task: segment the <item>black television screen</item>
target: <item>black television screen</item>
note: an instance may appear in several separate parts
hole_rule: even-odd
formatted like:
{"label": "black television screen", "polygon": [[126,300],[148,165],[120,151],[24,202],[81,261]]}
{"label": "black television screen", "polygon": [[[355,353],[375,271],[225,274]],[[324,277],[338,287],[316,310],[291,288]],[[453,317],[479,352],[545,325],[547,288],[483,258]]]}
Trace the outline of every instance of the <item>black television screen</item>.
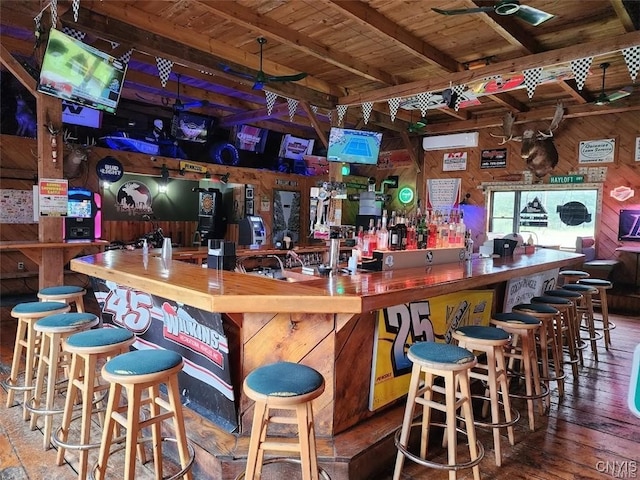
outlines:
{"label": "black television screen", "polygon": [[124,81],[127,65],[115,58],[93,47],[71,37],[55,29],[51,29],[47,46],[43,59],[37,91],[69,101],[114,114],[117,107]]}
{"label": "black television screen", "polygon": [[212,125],[212,118],[184,111],[178,113],[173,116],[171,128],[171,134],[175,139],[199,143],[206,143],[208,139],[209,131]]}
{"label": "black television screen", "polygon": [[267,129],[246,125],[239,125],[235,127],[233,134],[234,140],[233,142],[236,148],[257,153],[264,153],[268,133]]}
{"label": "black television screen", "polygon": [[361,164],[375,165],[377,164],[382,138],[382,133],[376,132],[345,129],[336,127],[332,127],[330,133],[327,154],[328,161]]}
{"label": "black television screen", "polygon": [[306,139],[295,137],[289,134],[283,136],[279,152],[279,157],[295,160],[302,160],[304,155],[311,155],[313,150],[314,143],[315,143],[313,139]]}
{"label": "black television screen", "polygon": [[640,210],[624,210],[620,210],[619,221],[618,240],[623,241],[627,241],[640,242]]}

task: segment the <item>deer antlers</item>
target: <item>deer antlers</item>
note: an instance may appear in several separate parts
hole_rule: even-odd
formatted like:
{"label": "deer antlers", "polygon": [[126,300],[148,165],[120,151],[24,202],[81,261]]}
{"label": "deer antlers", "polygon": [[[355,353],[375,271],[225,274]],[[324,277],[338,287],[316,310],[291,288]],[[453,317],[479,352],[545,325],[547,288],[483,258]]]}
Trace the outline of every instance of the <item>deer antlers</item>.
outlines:
{"label": "deer antlers", "polygon": [[[513,126],[515,122],[515,117],[512,112],[507,112],[503,118],[503,134],[499,135],[489,134],[495,138],[502,138],[500,145],[503,145],[509,141],[522,141],[522,135],[516,136],[513,133]],[[548,132],[538,131],[537,138],[548,138],[553,137],[553,133],[557,129],[563,118],[564,112],[564,108],[562,103],[557,103],[554,115],[547,131]]]}

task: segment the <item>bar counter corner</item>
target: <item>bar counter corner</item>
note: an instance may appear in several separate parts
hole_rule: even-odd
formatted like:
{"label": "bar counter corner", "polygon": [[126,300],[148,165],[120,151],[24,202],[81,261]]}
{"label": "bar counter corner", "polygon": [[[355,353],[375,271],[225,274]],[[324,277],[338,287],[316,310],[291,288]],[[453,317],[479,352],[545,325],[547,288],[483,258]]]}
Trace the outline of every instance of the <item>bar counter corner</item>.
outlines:
{"label": "bar counter corner", "polygon": [[186,356],[185,370],[181,375],[181,391],[195,398],[185,398],[190,439],[197,447],[195,472],[199,471],[203,478],[232,479],[244,469],[252,416],[252,403],[242,395],[242,380],[255,368],[274,361],[284,360],[306,364],[321,372],[326,382],[326,390],[313,404],[320,463],[333,479],[363,479],[392,464],[395,457],[392,435],[401,422],[405,398],[400,398],[378,409],[371,409],[370,394],[374,356],[374,333],[379,311],[395,306],[421,302],[437,296],[474,289],[491,289],[496,292],[491,310],[500,309],[507,282],[581,264],[584,255],[548,249],[539,249],[533,254],[499,258],[477,258],[472,261],[342,276],[316,277],[293,283],[247,274],[202,268],[198,265],[174,260],[167,262],[156,256],[145,257],[137,251],[108,251],[71,260],[71,269],[90,276],[105,325],[112,323],[132,329],[138,336],[135,348],[171,348]]}

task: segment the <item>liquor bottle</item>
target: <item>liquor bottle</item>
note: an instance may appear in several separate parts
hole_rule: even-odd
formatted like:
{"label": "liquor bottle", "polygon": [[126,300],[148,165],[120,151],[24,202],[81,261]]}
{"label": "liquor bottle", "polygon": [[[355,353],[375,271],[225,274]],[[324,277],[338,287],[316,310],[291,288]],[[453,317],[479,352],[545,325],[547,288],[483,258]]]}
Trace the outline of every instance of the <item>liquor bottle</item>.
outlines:
{"label": "liquor bottle", "polygon": [[415,223],[415,218],[411,217],[408,222],[407,227],[407,231],[406,250],[417,250],[417,231]]}
{"label": "liquor bottle", "polygon": [[392,222],[389,228],[389,249],[393,251],[400,250],[400,241],[398,233],[398,229],[397,220],[395,213],[393,210],[391,218]]}
{"label": "liquor bottle", "polygon": [[457,246],[464,246],[464,243],[466,239],[466,235],[467,231],[466,226],[464,222],[463,216],[463,212],[461,210],[459,213],[459,219],[457,225],[457,238],[458,242]]}
{"label": "liquor bottle", "polygon": [[369,235],[369,248],[370,256],[373,257],[373,251],[377,249],[377,230],[373,219],[371,219],[370,224],[370,228],[368,233]]}
{"label": "liquor bottle", "polygon": [[382,217],[381,226],[378,230],[377,235],[377,249],[381,251],[387,251],[389,248],[389,232],[387,228],[387,214],[385,209]]}
{"label": "liquor bottle", "polygon": [[425,217],[421,216],[418,220],[416,231],[416,237],[417,249],[425,249],[427,245],[427,236],[428,234],[426,230]]}
{"label": "liquor bottle", "polygon": [[436,248],[437,246],[438,229],[436,221],[436,217],[435,212],[431,211],[430,218],[428,229],[428,233],[427,246],[429,248]]}
{"label": "liquor bottle", "polygon": [[398,217],[397,221],[398,241],[400,250],[406,250],[407,246],[407,228],[405,222],[406,221],[404,215]]}

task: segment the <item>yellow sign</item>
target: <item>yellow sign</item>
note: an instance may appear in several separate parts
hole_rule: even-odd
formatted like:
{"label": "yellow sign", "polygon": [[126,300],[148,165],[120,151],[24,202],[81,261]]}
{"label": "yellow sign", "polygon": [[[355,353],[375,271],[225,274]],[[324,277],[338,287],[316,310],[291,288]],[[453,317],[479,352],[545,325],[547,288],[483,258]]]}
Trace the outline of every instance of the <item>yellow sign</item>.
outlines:
{"label": "yellow sign", "polygon": [[197,164],[189,162],[184,161],[180,161],[179,165],[179,169],[182,171],[188,172],[201,173],[203,174],[207,172],[207,168],[204,166]]}
{"label": "yellow sign", "polygon": [[374,341],[373,365],[370,392],[369,409],[374,411],[407,393],[409,384],[412,364],[406,354],[411,344],[421,341],[451,342],[451,333],[457,328],[467,325],[489,325],[493,300],[493,290],[467,290],[410,303],[392,306],[378,311],[378,320],[376,326],[376,337]]}

